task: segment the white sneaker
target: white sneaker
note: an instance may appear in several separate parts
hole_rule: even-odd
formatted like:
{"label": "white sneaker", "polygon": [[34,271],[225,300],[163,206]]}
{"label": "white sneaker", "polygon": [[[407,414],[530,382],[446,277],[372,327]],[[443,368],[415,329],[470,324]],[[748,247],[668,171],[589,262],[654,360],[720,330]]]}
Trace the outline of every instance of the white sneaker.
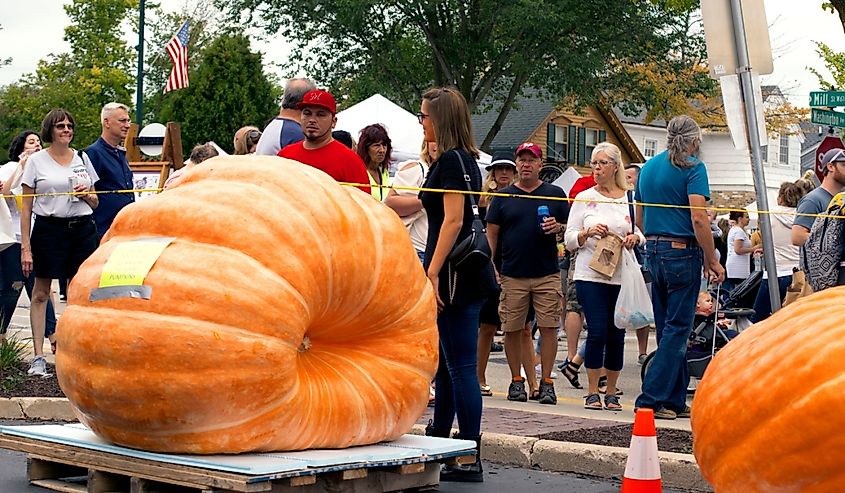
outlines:
{"label": "white sneaker", "polygon": [[47,364],[46,359],[42,356],[37,356],[32,360],[31,365],[27,372],[28,375],[34,375],[43,377],[48,376],[46,365]]}
{"label": "white sneaker", "polygon": [[[541,364],[537,364],[536,366],[535,364],[535,375],[536,373],[538,379],[542,377],[542,368]],[[552,371],[550,375],[551,380],[552,379],[557,379],[558,377],[558,373],[554,371]]]}

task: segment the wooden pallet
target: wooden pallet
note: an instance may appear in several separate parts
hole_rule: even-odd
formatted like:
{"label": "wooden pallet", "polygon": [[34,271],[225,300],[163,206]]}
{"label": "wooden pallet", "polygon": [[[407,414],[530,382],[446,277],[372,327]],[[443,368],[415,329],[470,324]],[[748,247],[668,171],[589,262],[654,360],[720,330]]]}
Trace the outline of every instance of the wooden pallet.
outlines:
{"label": "wooden pallet", "polygon": [[342,493],[410,491],[426,491],[438,487],[440,463],[470,463],[474,460],[473,451],[465,451],[447,456],[419,457],[389,463],[353,463],[259,476],[163,462],[94,450],[83,447],[2,433],[0,437],[0,448],[28,453],[27,476],[31,484],[64,493],[244,493],[261,492],[284,493],[311,493],[328,491]]}

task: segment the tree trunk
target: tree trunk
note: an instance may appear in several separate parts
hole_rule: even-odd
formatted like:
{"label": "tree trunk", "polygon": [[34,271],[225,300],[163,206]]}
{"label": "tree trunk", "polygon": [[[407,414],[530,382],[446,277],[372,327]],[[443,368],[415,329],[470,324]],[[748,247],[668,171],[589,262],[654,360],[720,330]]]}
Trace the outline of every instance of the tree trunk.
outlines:
{"label": "tree trunk", "polygon": [[830,0],[830,4],[836,11],[839,17],[841,23],[843,27],[843,31],[845,31],[845,0]]}
{"label": "tree trunk", "polygon": [[480,146],[484,152],[490,152],[490,146],[498,133],[501,129],[513,105],[515,99],[527,79],[527,74],[521,71],[515,78],[512,85],[495,122],[488,132]]}

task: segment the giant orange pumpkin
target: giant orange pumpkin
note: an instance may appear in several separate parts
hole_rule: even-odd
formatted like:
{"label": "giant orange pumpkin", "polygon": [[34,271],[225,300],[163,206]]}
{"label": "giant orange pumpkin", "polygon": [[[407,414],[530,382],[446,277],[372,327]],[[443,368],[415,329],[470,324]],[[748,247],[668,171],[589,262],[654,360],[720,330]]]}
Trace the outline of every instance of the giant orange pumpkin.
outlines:
{"label": "giant orange pumpkin", "polygon": [[[177,187],[123,209],[98,249],[82,266],[70,287],[68,305],[58,327],[57,372],[60,384],[82,422],[107,441],[151,451],[207,454],[345,447],[393,439],[408,431],[426,408],[429,384],[437,364],[436,308],[434,294],[401,221],[392,211],[357,189],[342,187],[317,169],[279,158],[232,157],[212,159],[193,169]],[[89,302],[89,293],[98,286],[104,264],[118,243],[145,237],[176,237],[152,267],[143,284],[153,287],[150,300],[126,298]]]}
{"label": "giant orange pumpkin", "polygon": [[720,351],[708,368],[696,393],[692,407],[692,427],[694,438],[694,453],[704,477],[714,486],[716,492],[816,493],[845,491],[845,377],[845,286],[822,291],[783,308],[768,319],[749,328]]}

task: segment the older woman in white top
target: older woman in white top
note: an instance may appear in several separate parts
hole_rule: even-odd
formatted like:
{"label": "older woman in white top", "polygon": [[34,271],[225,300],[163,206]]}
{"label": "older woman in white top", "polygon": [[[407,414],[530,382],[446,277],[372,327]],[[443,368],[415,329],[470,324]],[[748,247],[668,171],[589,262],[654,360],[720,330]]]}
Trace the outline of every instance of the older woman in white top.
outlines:
{"label": "older woman in white top", "polygon": [[585,364],[589,382],[589,389],[584,408],[602,410],[598,387],[601,368],[605,368],[607,373],[607,388],[604,405],[605,409],[615,411],[621,410],[616,385],[622,369],[625,331],[616,327],[614,323],[615,304],[620,291],[621,275],[619,269],[609,278],[591,269],[589,265],[599,239],[611,234],[623,237],[623,247],[629,249],[646,242],[640,230],[634,226],[633,232],[627,196],[628,186],[619,148],[611,143],[604,142],[597,145],[592,154],[591,160],[596,186],[579,194],[578,199],[572,206],[565,234],[565,244],[570,251],[579,250],[575,263],[574,279],[578,298],[589,327],[586,344]]}

